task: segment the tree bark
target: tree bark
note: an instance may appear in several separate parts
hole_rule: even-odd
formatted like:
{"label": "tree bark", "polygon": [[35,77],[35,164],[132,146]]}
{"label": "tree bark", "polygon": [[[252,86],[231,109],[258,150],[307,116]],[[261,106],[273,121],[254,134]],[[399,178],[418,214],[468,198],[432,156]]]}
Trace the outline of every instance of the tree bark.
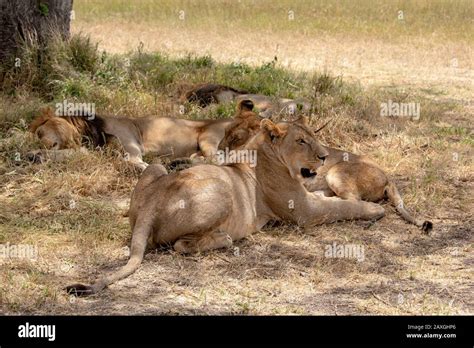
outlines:
{"label": "tree bark", "polygon": [[4,64],[7,60],[11,60],[14,56],[20,44],[24,40],[31,40],[35,41],[41,46],[46,45],[53,32],[58,33],[65,39],[69,38],[70,22],[73,0],[0,0],[0,63]]}

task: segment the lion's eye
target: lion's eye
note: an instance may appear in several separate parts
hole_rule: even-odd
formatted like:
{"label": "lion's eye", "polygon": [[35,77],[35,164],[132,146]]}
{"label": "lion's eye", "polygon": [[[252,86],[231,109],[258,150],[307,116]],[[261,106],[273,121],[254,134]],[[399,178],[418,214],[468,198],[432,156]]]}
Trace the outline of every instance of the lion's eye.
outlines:
{"label": "lion's eye", "polygon": [[298,138],[297,143],[301,145],[306,144],[306,141],[303,139],[299,139]]}

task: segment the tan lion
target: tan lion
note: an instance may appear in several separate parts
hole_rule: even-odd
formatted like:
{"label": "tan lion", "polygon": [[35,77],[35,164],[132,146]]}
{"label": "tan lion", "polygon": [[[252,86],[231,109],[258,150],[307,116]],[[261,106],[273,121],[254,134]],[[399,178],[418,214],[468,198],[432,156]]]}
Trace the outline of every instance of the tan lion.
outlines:
{"label": "tan lion", "polygon": [[[168,117],[148,118],[119,118],[99,116],[92,117],[70,116],[55,116],[52,109],[46,109],[31,123],[29,130],[36,135],[44,146],[48,149],[59,150],[77,148],[86,140],[95,147],[105,145],[113,138],[118,139],[126,154],[125,158],[142,170],[149,165],[142,160],[142,156],[147,153],[152,153],[157,155],[171,158],[188,157],[194,154],[199,154],[205,157],[215,155],[217,146],[225,133],[225,128],[233,121],[229,120],[199,120],[195,121]],[[31,153],[31,156],[41,156],[42,151]]]}
{"label": "tan lion", "polygon": [[253,94],[243,94],[235,97],[235,101],[238,105],[241,101],[250,100],[258,110],[259,116],[267,118],[285,115],[291,115],[308,114],[311,109],[311,104],[303,99],[297,99],[297,100],[285,98],[274,98],[263,95]]}
{"label": "tan lion", "polygon": [[369,220],[382,218],[385,210],[378,204],[363,201],[345,200],[335,197],[321,197],[308,192],[302,185],[304,174],[316,171],[328,154],[315,137],[314,132],[306,126],[305,120],[275,124],[266,118],[261,124],[261,129],[243,148],[247,151],[255,151],[258,155],[257,165],[253,167],[246,163],[219,166],[215,165],[198,165],[182,171],[168,174],[162,165],[150,165],[140,178],[132,195],[130,207],[130,222],[133,233],[130,259],[123,268],[98,280],[90,286],[76,284],[65,288],[69,293],[84,295],[96,293],[113,283],[132,274],[142,262],[148,241],[153,245],[173,243],[175,251],[186,253],[202,252],[207,250],[231,246],[233,242],[256,232],[271,220],[286,220],[305,227],[342,220],[363,219]]}
{"label": "tan lion", "polygon": [[[337,196],[344,199],[363,200],[374,202],[387,198],[392,202],[401,216],[407,221],[419,227],[427,233],[432,229],[433,225],[430,221],[415,219],[405,208],[400,194],[395,184],[389,180],[384,171],[375,163],[365,156],[361,156],[329,147],[323,146],[328,153],[324,166],[319,167],[315,173],[305,178],[305,186],[310,192],[321,191],[327,196]],[[219,145],[219,150],[231,149],[237,149],[241,147],[259,131],[259,125],[262,119],[252,111],[253,107],[252,103],[247,101],[238,108],[240,112],[235,116],[234,121],[226,130],[225,135]],[[317,134],[324,126],[316,131]]]}

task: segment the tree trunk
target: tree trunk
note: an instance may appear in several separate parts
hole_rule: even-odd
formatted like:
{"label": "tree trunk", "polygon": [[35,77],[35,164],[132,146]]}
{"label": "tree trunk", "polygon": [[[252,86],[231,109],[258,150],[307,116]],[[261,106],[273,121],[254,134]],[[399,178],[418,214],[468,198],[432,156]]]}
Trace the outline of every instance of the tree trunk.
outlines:
{"label": "tree trunk", "polygon": [[53,32],[59,33],[65,39],[69,38],[70,22],[73,0],[0,0],[0,63],[3,64],[8,60],[12,61],[15,54],[22,40],[32,40],[37,42],[40,46],[44,46]]}

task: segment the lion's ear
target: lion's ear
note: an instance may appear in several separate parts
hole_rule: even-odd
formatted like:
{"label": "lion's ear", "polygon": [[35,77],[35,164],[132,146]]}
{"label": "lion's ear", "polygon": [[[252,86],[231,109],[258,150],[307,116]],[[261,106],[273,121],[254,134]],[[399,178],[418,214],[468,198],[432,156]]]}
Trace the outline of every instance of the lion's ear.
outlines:
{"label": "lion's ear", "polygon": [[46,108],[41,109],[40,114],[40,115],[33,120],[29,127],[29,131],[33,133],[35,133],[38,127],[39,127],[45,123],[54,116],[54,113],[52,107],[48,107]]}
{"label": "lion's ear", "polygon": [[309,121],[308,117],[304,116],[301,117],[294,122],[304,125],[302,126],[307,126],[309,125]]}
{"label": "lion's ear", "polygon": [[260,128],[266,132],[270,137],[270,138],[273,142],[276,138],[280,138],[284,136],[286,134],[285,133],[279,126],[268,119],[263,119],[260,124]]}
{"label": "lion's ear", "polygon": [[238,103],[237,108],[238,112],[251,111],[252,111],[254,107],[254,103],[250,100],[248,99],[244,99],[246,100],[242,100]]}

